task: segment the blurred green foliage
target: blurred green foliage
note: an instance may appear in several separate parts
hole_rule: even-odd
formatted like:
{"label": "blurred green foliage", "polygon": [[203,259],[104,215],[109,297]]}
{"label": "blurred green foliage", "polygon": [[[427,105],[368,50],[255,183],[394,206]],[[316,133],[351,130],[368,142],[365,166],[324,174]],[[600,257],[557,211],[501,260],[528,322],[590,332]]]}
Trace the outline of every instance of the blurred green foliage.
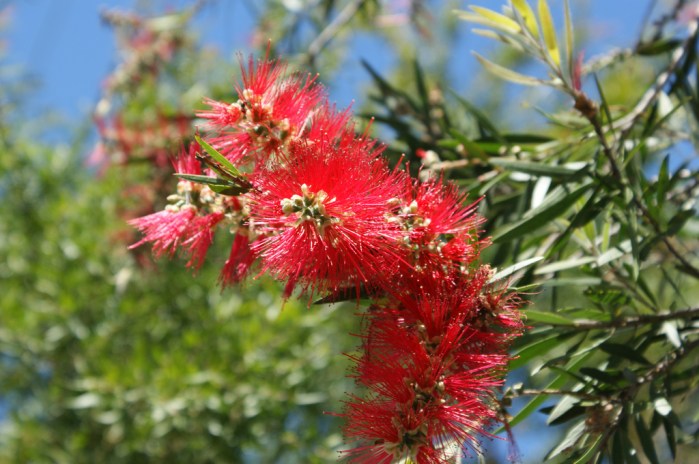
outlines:
{"label": "blurred green foliage", "polygon": [[[45,146],[32,141],[9,139],[3,146],[0,213],[0,240],[2,326],[0,330],[1,366],[0,391],[12,410],[0,437],[0,462],[276,462],[324,462],[333,458],[338,441],[338,420],[323,411],[338,411],[348,381],[343,380],[347,363],[342,354],[357,344],[349,335],[358,323],[352,309],[340,306],[307,308],[304,302],[280,300],[278,285],[263,278],[243,288],[221,291],[215,287],[216,270],[213,265],[194,277],[178,262],[159,261],[156,266],[138,267],[116,232],[126,227],[115,212],[125,172],[117,168],[98,178],[84,167],[78,148]],[[214,255],[226,256],[225,242]]]}

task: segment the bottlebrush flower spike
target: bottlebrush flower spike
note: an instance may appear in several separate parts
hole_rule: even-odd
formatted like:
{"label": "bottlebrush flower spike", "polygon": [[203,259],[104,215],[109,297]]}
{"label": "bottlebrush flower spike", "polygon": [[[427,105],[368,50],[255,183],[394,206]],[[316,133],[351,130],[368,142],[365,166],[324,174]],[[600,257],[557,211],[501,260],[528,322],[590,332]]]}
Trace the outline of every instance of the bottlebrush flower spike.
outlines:
{"label": "bottlebrush flower spike", "polygon": [[178,247],[186,237],[188,227],[196,215],[196,210],[192,207],[187,207],[176,210],[170,209],[161,211],[142,217],[131,220],[128,223],[140,230],[145,235],[141,240],[131,245],[129,249],[135,248],[149,242],[153,242],[153,253],[157,257],[167,253],[171,258]]}
{"label": "bottlebrush flower spike", "polygon": [[254,224],[267,235],[255,242],[251,248],[261,257],[263,269],[288,282],[287,294],[298,284],[305,290],[336,290],[350,285],[358,288],[384,270],[377,267],[398,258],[393,250],[399,231],[394,225],[385,220],[389,201],[397,195],[402,174],[389,170],[384,160],[378,157],[380,150],[367,151],[364,139],[344,140],[339,147],[334,140],[321,140],[315,143],[303,142],[292,145],[289,154],[276,164],[259,172],[255,180],[256,190],[250,193],[250,213]]}
{"label": "bottlebrush flower spike", "polygon": [[415,278],[432,278],[440,280],[458,270],[465,271],[469,264],[478,258],[481,248],[487,245],[487,241],[479,239],[478,229],[484,220],[476,212],[478,201],[466,204],[467,195],[460,192],[455,184],[445,183],[440,179],[432,179],[422,182],[406,177],[403,195],[394,202],[395,206],[389,219],[399,225],[403,233],[401,244],[407,265],[395,267],[396,273],[389,277],[389,281],[411,275]]}
{"label": "bottlebrush flower spike", "polygon": [[[182,179],[177,184],[177,193],[168,198],[175,203],[167,206],[165,210],[129,221],[129,223],[141,231],[145,237],[128,248],[132,249],[148,242],[153,242],[153,251],[156,257],[166,254],[172,257],[178,247],[190,256],[187,266],[199,269],[213,240],[213,229],[225,219],[224,205],[215,203],[216,198],[213,192],[206,186]],[[192,143],[188,150],[182,149],[178,157],[173,160],[173,165],[177,173],[198,175],[202,174],[201,163],[195,158],[200,148],[198,144]]]}
{"label": "bottlebrush flower spike", "polygon": [[[369,391],[365,400],[353,396],[347,403],[345,437],[359,442],[346,452],[350,461],[371,463],[396,461],[409,458],[418,463],[451,463],[455,445],[457,452],[465,446],[479,451],[479,438],[498,417],[492,399],[495,389],[501,385],[508,357],[506,350],[509,339],[494,335],[496,339],[488,344],[487,333],[471,325],[482,310],[481,296],[490,273],[485,267],[458,279],[443,279],[426,286],[424,281],[404,282],[403,287],[393,290],[393,303],[373,306],[369,311],[367,333],[363,339],[363,356],[356,358],[355,379]],[[519,323],[512,330],[522,329]]]}
{"label": "bottlebrush flower spike", "polygon": [[229,256],[219,276],[219,282],[223,287],[236,284],[242,282],[248,274],[257,256],[252,250],[250,240],[247,234],[239,230],[236,234],[235,238],[233,242]]}
{"label": "bottlebrush flower spike", "polygon": [[[224,103],[209,99],[204,101],[210,106],[210,110],[198,112],[198,116],[207,119],[209,128],[218,134],[208,139],[210,144],[220,151],[235,164],[241,164],[259,159],[265,159],[275,154],[291,140],[297,138],[305,132],[319,108],[327,112],[324,92],[322,86],[316,85],[314,77],[303,77],[299,75],[286,76],[286,66],[274,60],[264,59],[256,62],[251,56],[246,70],[241,61],[242,77],[242,86],[237,86],[238,101],[232,104]],[[347,117],[340,117],[341,122]]]}

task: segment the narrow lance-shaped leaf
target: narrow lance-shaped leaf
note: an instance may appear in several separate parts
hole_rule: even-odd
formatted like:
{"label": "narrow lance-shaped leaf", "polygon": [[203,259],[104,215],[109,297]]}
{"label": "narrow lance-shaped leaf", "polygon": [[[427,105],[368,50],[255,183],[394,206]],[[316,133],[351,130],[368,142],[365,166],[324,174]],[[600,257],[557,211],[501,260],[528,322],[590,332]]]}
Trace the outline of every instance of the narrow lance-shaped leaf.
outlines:
{"label": "narrow lance-shaped leaf", "polygon": [[512,3],[517,12],[518,12],[524,21],[526,27],[529,31],[534,37],[538,38],[539,34],[538,26],[535,15],[532,9],[526,0],[512,0]]}
{"label": "narrow lance-shaped leaf", "polygon": [[237,177],[241,177],[241,173],[237,169],[232,163],[214,148],[205,141],[198,135],[195,135],[195,139],[200,146],[217,162],[225,169],[230,176]]}
{"label": "narrow lance-shaped leaf", "polygon": [[574,65],[574,61],[573,57],[574,51],[574,34],[569,2],[570,1],[566,0],[564,2],[565,28],[566,58],[572,74],[572,70]]}
{"label": "narrow lance-shaped leaf", "polygon": [[533,321],[542,323],[546,324],[557,325],[572,325],[573,321],[565,317],[555,313],[532,310],[528,310],[523,313],[526,315],[528,321]]}
{"label": "narrow lance-shaped leaf", "polygon": [[518,161],[510,159],[503,159],[493,158],[489,160],[490,164],[503,167],[509,170],[542,176],[557,177],[567,177],[580,174],[587,170],[587,166],[576,169],[564,166],[524,161]]}
{"label": "narrow lance-shaped leaf", "polygon": [[635,414],[635,420],[636,430],[638,434],[643,451],[649,461],[653,464],[659,464],[659,462],[655,448],[652,436],[647,428],[642,416],[639,414]]}
{"label": "narrow lance-shaped leaf", "polygon": [[519,270],[527,267],[543,259],[543,257],[534,257],[515,264],[504,269],[500,271],[493,275],[489,281],[489,283],[493,283],[503,279],[513,274]]}
{"label": "narrow lance-shaped leaf", "polygon": [[591,462],[597,462],[592,458],[599,451],[598,448],[602,441],[602,436],[601,434],[595,438],[592,444],[585,444],[585,452],[580,457],[575,460],[573,464],[585,464]]}
{"label": "narrow lance-shaped leaf", "polygon": [[[509,425],[513,427],[524,420],[530,415],[542,404],[546,401],[549,395],[541,394],[534,398],[526,405],[509,421]],[[565,369],[568,371],[576,371],[580,366],[584,365],[591,356],[592,356],[593,352],[589,352],[579,358],[580,359],[572,360],[567,364]],[[545,386],[545,389],[555,389],[562,388],[568,380],[568,376],[559,373],[549,384]],[[492,433],[495,435],[503,431],[505,427],[501,427]]]}
{"label": "narrow lance-shaped leaf", "polygon": [[546,0],[539,0],[538,4],[539,20],[540,18],[543,34],[544,42],[551,58],[556,65],[560,67],[560,54],[553,22],[548,4]]}
{"label": "narrow lance-shaped leaf", "polygon": [[574,332],[564,332],[536,341],[524,347],[516,352],[509,364],[509,369],[513,370],[523,366],[531,360],[538,356],[551,351],[554,348],[560,346],[567,339],[573,336]]}
{"label": "narrow lance-shaped leaf", "polygon": [[455,11],[456,16],[460,19],[468,22],[485,26],[504,34],[508,34],[514,36],[518,35],[521,30],[519,25],[514,21],[507,17],[494,12],[490,12],[511,21],[517,29],[513,29],[512,24],[494,21],[490,18],[477,13],[465,11]]}
{"label": "narrow lance-shaped leaf", "polygon": [[175,173],[174,175],[178,178],[201,184],[208,185],[210,189],[217,193],[229,196],[237,196],[247,192],[250,190],[250,185],[243,183],[236,183],[222,178],[188,174]]}
{"label": "narrow lance-shaped leaf", "polygon": [[665,199],[665,193],[667,192],[668,182],[669,181],[668,168],[669,155],[666,155],[662,162],[660,167],[656,189],[656,199],[658,207],[662,207],[664,203]]}
{"label": "narrow lance-shaped leaf", "polygon": [[543,84],[545,83],[540,79],[524,75],[497,64],[483,57],[477,53],[473,52],[474,55],[483,66],[491,73],[505,80],[516,83],[533,86]]}
{"label": "narrow lance-shaped leaf", "polygon": [[583,195],[591,188],[591,184],[586,184],[566,194],[561,198],[550,202],[546,200],[538,207],[528,212],[525,218],[500,230],[493,235],[493,240],[496,242],[506,241],[518,237],[535,230],[549,223],[564,213]]}
{"label": "narrow lance-shaped leaf", "polygon": [[470,6],[469,8],[476,13],[491,21],[492,21],[506,29],[516,33],[521,30],[519,24],[515,21],[508,17],[491,10],[482,7],[476,6]]}

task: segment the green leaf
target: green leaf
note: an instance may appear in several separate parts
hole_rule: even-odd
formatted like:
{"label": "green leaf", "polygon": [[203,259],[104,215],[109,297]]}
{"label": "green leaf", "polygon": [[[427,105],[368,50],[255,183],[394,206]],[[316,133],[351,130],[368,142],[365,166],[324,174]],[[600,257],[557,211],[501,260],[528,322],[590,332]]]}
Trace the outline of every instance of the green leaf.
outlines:
{"label": "green leaf", "polygon": [[669,181],[668,164],[669,159],[669,155],[666,155],[663,160],[660,167],[658,177],[656,188],[656,199],[658,207],[662,207],[665,201],[665,195],[667,191]]}
{"label": "green leaf", "polygon": [[566,0],[564,2],[565,29],[565,33],[566,53],[568,65],[572,71],[574,64],[574,34],[569,2],[570,1]]}
{"label": "green leaf", "polygon": [[626,240],[615,247],[610,249],[598,257],[596,265],[599,267],[604,265],[617,259],[627,254],[631,251],[632,245],[630,241]]}
{"label": "green leaf", "polygon": [[430,103],[423,73],[417,60],[418,59],[413,60],[413,64],[415,79],[416,86],[422,102],[422,107],[425,117],[429,117],[429,113]]}
{"label": "green leaf", "polygon": [[483,112],[474,105],[465,99],[456,92],[451,89],[450,93],[459,103],[462,106],[477,120],[482,133],[484,129],[491,134],[499,143],[498,147],[504,144],[507,144],[507,139],[502,136],[497,128]]}
{"label": "green leaf", "polygon": [[496,76],[508,81],[524,85],[537,86],[546,83],[543,80],[529,76],[524,75],[497,64],[483,57],[476,52],[472,52],[479,62],[484,66],[486,70],[490,72]]}
{"label": "green leaf", "polygon": [[624,455],[626,451],[622,445],[620,437],[622,433],[622,430],[617,430],[613,435],[612,442],[611,457],[611,464],[625,464]]}
{"label": "green leaf", "polygon": [[572,259],[551,263],[541,267],[535,270],[534,275],[540,275],[549,273],[553,273],[572,268],[579,268],[584,265],[596,262],[597,258],[589,256],[574,258]]}
{"label": "green leaf", "polygon": [[522,161],[518,161],[510,159],[496,158],[490,158],[489,163],[493,165],[502,167],[512,171],[536,175],[545,176],[556,178],[564,178],[579,175],[587,170],[587,166],[576,169],[558,165],[552,165],[548,164]]}
{"label": "green leaf", "polygon": [[[549,395],[542,394],[535,397],[520,410],[512,419],[509,423],[509,426],[513,427],[524,420],[541,406],[547,399]],[[566,366],[565,370],[575,371],[586,362],[592,356],[593,352],[589,352],[576,359],[571,359]],[[568,375],[558,374],[544,389],[558,389],[564,386],[568,380]],[[504,430],[504,426],[499,428],[492,433],[496,435]]]}
{"label": "green leaf", "polygon": [[544,287],[554,287],[583,286],[594,286],[602,284],[602,279],[595,277],[581,277],[577,278],[566,278],[550,279],[543,282],[542,285]]}
{"label": "green leaf", "polygon": [[564,395],[552,410],[548,416],[547,420],[547,424],[550,425],[565,414],[576,406],[577,406],[580,401],[578,398],[568,395]]}
{"label": "green leaf", "polygon": [[664,417],[669,415],[672,411],[672,407],[666,398],[662,397],[657,397],[653,402],[654,408],[660,415]]}
{"label": "green leaf", "polygon": [[605,342],[599,346],[603,351],[611,355],[620,357],[640,364],[647,365],[651,364],[643,355],[634,349],[626,345],[609,342]]}
{"label": "green leaf", "polygon": [[185,174],[175,173],[174,176],[182,179],[201,184],[207,185],[215,192],[224,195],[233,196],[237,196],[247,192],[250,190],[250,186],[245,182],[238,184],[234,182],[216,177],[214,177],[199,175]]}
{"label": "green leaf", "polygon": [[560,66],[560,54],[557,42],[555,29],[548,4],[546,0],[539,0],[538,5],[539,20],[540,20],[543,32],[544,42],[548,50],[550,57],[557,66]]}
{"label": "green leaf", "polygon": [[246,186],[240,186],[236,185],[230,186],[214,185],[210,185],[211,190],[219,194],[229,196],[238,196],[250,191],[250,188]]}
{"label": "green leaf", "polygon": [[576,215],[571,222],[570,227],[571,231],[575,229],[583,227],[598,216],[602,212],[603,212],[611,200],[607,195],[597,200],[596,196],[599,190],[595,190],[585,205]]}
{"label": "green leaf", "polygon": [[618,382],[623,379],[623,376],[618,372],[607,370],[603,370],[591,367],[584,367],[580,369],[581,373],[587,376],[606,384],[614,385]]}
{"label": "green leaf", "polygon": [[201,184],[216,186],[223,186],[227,187],[235,185],[228,181],[217,177],[213,177],[202,175],[175,173],[174,176],[182,179]]}
{"label": "green leaf", "polygon": [[492,276],[488,283],[491,284],[495,282],[499,281],[513,274],[521,269],[525,268],[543,259],[543,257],[533,257],[515,264],[504,269],[498,272]]}
{"label": "green leaf", "polygon": [[234,177],[242,177],[241,173],[237,169],[232,163],[214,148],[205,141],[198,135],[195,135],[195,139],[198,144],[218,163],[227,171],[227,173]]}
{"label": "green leaf", "polygon": [[639,55],[646,56],[652,56],[670,52],[682,44],[682,41],[678,39],[666,38],[662,38],[648,43],[642,43],[636,47],[636,51]]}
{"label": "green leaf", "polygon": [[524,347],[514,354],[515,358],[509,362],[509,369],[513,370],[525,365],[532,359],[540,355],[549,351],[565,342],[565,340],[574,335],[571,331],[570,333],[557,334],[534,342]]}
{"label": "green leaf", "polygon": [[667,227],[666,234],[670,236],[676,235],[685,225],[689,219],[695,217],[696,213],[694,209],[686,209],[680,211],[675,215],[670,220]]}
{"label": "green leaf", "polygon": [[581,197],[590,189],[592,184],[585,184],[568,193],[554,191],[536,208],[527,212],[523,219],[499,230],[493,236],[493,242],[502,242],[511,240],[527,234],[549,223],[564,213]]}
{"label": "green leaf", "polygon": [[660,464],[656,452],[652,436],[649,432],[643,419],[640,413],[639,413],[634,416],[636,428],[641,445],[645,455],[652,464]]}
{"label": "green leaf", "polygon": [[489,160],[487,155],[478,144],[469,139],[468,137],[456,129],[453,128],[448,131],[463,147],[466,151],[469,157],[475,157],[485,161]]}
{"label": "green leaf", "polygon": [[542,323],[546,324],[557,325],[572,325],[573,321],[565,317],[555,313],[532,310],[527,310],[523,312],[526,316],[528,321],[533,321]]}
{"label": "green leaf", "polygon": [[665,432],[666,439],[674,462],[676,458],[677,450],[677,441],[674,426],[670,420],[666,417],[662,417],[662,421]]}
{"label": "green leaf", "polygon": [[557,446],[546,456],[547,460],[554,458],[564,453],[570,453],[582,437],[584,436],[586,428],[585,421],[581,420],[567,430],[566,434]]}
{"label": "green leaf", "polygon": [[602,441],[602,436],[600,433],[594,440],[590,445],[586,444],[586,450],[583,455],[582,455],[573,462],[573,464],[587,464],[593,461],[593,457],[598,451],[599,446]]}

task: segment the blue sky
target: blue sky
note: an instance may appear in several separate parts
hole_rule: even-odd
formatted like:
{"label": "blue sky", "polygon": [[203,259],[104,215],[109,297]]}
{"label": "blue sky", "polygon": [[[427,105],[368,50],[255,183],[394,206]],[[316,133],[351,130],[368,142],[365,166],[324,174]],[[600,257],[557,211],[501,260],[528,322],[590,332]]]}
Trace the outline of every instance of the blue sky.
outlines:
{"label": "blue sky", "polygon": [[[39,78],[41,85],[30,101],[30,108],[39,111],[50,109],[56,110],[70,118],[88,115],[99,95],[101,82],[113,67],[117,60],[113,37],[109,28],[100,20],[99,13],[108,8],[130,10],[139,5],[151,5],[154,11],[180,7],[192,3],[187,0],[152,0],[148,2],[133,0],[88,1],[82,0],[23,0],[9,2],[12,6],[12,21],[7,39],[10,62],[24,65],[31,74]],[[633,0],[571,0],[573,10],[589,16],[594,24],[592,41],[587,45],[587,57],[617,46],[632,46],[648,2]],[[231,57],[235,50],[246,50],[253,21],[250,11],[241,0],[210,0],[197,17],[196,27],[204,42],[216,45],[225,57]],[[381,62],[382,58],[371,41],[358,40],[349,61],[351,68],[349,76],[331,88],[331,98],[346,106],[352,99],[352,82],[363,72],[359,65],[360,58],[370,58],[370,62]],[[468,26],[463,24],[463,59],[457,60],[456,71],[468,78],[478,64],[468,51],[475,48],[481,51],[489,46],[483,40],[467,32]],[[475,0],[461,3],[462,8],[475,4],[499,10],[505,0]],[[553,12],[561,12],[562,0],[550,0]],[[437,4],[442,0],[429,2]]]}

